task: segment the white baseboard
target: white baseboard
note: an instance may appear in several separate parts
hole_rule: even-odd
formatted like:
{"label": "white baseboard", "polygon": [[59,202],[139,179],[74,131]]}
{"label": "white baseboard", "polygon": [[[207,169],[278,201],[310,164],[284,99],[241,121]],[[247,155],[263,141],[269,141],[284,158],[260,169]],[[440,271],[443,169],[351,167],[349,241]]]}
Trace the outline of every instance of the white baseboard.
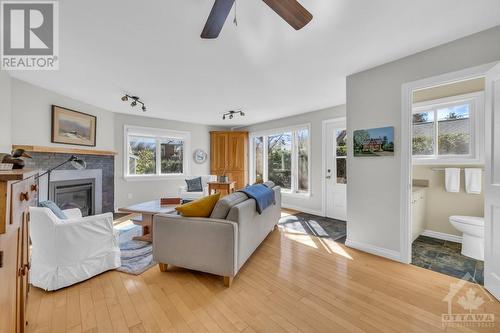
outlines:
{"label": "white baseboard", "polygon": [[324,214],[322,212],[322,211],[313,210],[297,206],[291,205],[286,204],[282,203],[282,208],[294,210],[309,214],[315,215],[318,216],[324,216]]}
{"label": "white baseboard", "polygon": [[442,240],[454,242],[458,243],[462,243],[462,236],[458,236],[439,232],[426,229],[426,230],[423,231],[421,235]]}
{"label": "white baseboard", "polygon": [[400,252],[383,248],[369,244],[354,241],[347,239],[345,243],[346,246],[365,252],[382,257],[395,261],[402,262],[401,254]]}

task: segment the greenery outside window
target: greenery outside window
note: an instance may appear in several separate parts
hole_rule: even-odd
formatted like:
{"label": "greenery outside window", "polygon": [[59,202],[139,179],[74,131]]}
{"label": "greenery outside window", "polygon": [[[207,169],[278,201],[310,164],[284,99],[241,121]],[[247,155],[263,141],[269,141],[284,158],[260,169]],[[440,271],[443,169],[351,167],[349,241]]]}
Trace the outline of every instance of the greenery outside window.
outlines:
{"label": "greenery outside window", "polygon": [[188,162],[185,152],[189,150],[189,140],[190,136],[188,132],[183,132],[159,129],[125,126],[125,162],[124,169],[126,179],[162,178],[181,177],[187,174]]}
{"label": "greenery outside window", "polygon": [[250,133],[251,152],[250,161],[250,180],[252,183],[270,180],[281,187],[284,193],[293,193],[308,194],[310,191],[310,125],[301,125],[289,128],[277,129],[259,133]]}
{"label": "greenery outside window", "polygon": [[413,109],[412,130],[412,153],[414,162],[418,164],[463,163],[474,163],[481,162],[482,158],[481,150],[482,144],[481,135],[481,122],[483,110],[482,93],[464,95],[427,102],[416,104]]}

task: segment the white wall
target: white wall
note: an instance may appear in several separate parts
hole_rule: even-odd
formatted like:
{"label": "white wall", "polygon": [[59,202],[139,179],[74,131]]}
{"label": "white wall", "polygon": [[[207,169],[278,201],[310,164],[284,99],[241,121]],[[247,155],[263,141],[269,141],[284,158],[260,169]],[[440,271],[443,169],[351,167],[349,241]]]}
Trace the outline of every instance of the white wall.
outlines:
{"label": "white wall", "polygon": [[345,117],[346,113],[345,105],[339,106],[317,111],[302,114],[295,116],[279,119],[242,128],[246,131],[253,132],[302,124],[311,123],[311,196],[307,198],[283,195],[282,200],[283,206],[296,209],[313,214],[321,215],[322,213],[322,130],[322,121],[335,118]]}
{"label": "white wall", "polygon": [[192,152],[199,148],[205,150],[209,155],[210,141],[209,132],[211,129],[207,126],[175,121],[169,120],[150,118],[139,116],[120,114],[115,114],[115,118],[113,127],[114,131],[114,135],[115,149],[118,153],[115,165],[115,208],[121,207],[135,203],[156,199],[162,197],[177,196],[179,187],[185,184],[184,179],[166,180],[146,180],[142,181],[134,180],[125,180],[123,171],[124,143],[124,125],[135,125],[135,126],[187,131],[191,133],[191,151],[187,152],[191,173],[193,175],[208,175],[210,172],[210,163],[209,159],[203,164],[195,164],[192,157]]}
{"label": "white wall", "polygon": [[12,127],[11,120],[11,79],[8,73],[4,70],[0,70],[0,134],[0,153],[10,153],[11,149],[11,131]]}
{"label": "white wall", "polygon": [[348,244],[397,259],[400,254],[400,241],[401,209],[400,205],[401,167],[401,137],[400,133],[401,119],[401,94],[402,84],[491,62],[500,60],[500,25],[494,28],[366,71],[349,76],[347,80],[347,119],[348,135],[352,139],[353,130],[387,126],[395,126],[395,157],[353,158],[352,147],[349,147],[347,169],[349,173],[349,181],[347,185],[348,207],[348,225],[347,234]]}
{"label": "white wall", "polygon": [[[51,143],[51,108],[52,104],[97,116],[97,132],[96,147],[88,147],[93,149],[114,150],[114,140],[113,129],[114,113],[70,98],[17,79],[12,79],[12,144],[20,144],[46,146],[57,146],[68,147],[68,145],[55,144]],[[77,148],[85,148],[82,145]],[[24,130],[15,130],[20,128]]]}

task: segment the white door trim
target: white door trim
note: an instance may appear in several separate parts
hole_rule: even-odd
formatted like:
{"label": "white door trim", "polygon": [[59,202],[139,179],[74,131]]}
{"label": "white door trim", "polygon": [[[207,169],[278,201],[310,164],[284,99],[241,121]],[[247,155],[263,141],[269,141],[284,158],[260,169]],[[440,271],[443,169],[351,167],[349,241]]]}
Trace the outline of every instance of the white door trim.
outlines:
{"label": "white door trim", "polygon": [[336,117],[338,118],[333,118],[322,121],[322,183],[322,204],[321,208],[322,216],[326,216],[326,178],[327,174],[326,161],[327,148],[326,141],[326,128],[328,123],[342,122],[346,123],[346,117]]}
{"label": "white door trim", "polygon": [[411,234],[412,230],[411,217],[411,199],[412,177],[412,153],[411,132],[412,120],[411,115],[413,100],[412,92],[416,90],[422,89],[454,82],[466,80],[478,77],[485,76],[487,72],[498,63],[496,62],[444,74],[407,83],[402,85],[401,143],[401,186],[400,191],[401,195],[400,204],[401,211],[400,212],[401,217],[400,234],[401,262],[409,264],[411,261]]}

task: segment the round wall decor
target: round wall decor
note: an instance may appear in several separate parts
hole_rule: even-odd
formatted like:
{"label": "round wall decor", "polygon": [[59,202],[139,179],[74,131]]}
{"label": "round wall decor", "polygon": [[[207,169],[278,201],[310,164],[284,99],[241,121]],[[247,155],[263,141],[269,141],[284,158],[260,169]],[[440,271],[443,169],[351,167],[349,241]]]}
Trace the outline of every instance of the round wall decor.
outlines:
{"label": "round wall decor", "polygon": [[204,150],[200,149],[196,149],[193,154],[193,158],[196,163],[201,164],[205,162],[206,162],[208,156],[206,152]]}

